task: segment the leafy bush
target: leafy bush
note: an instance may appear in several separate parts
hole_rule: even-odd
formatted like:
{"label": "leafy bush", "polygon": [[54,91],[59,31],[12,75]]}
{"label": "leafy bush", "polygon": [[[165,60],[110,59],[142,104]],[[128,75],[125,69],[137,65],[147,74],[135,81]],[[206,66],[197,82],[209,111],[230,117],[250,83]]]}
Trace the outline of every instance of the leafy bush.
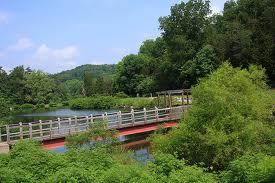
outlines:
{"label": "leafy bush", "polygon": [[169,183],[188,183],[192,182],[197,183],[195,182],[209,183],[213,183],[218,182],[216,176],[213,174],[204,172],[204,170],[203,169],[196,166],[186,166],[180,170],[176,171],[173,171],[169,177]]}
{"label": "leafy bush", "polygon": [[115,97],[118,98],[127,98],[129,96],[123,92],[119,92],[115,94]]}
{"label": "leafy bush", "polygon": [[118,108],[129,107],[133,106],[134,108],[153,107],[155,106],[155,103],[153,99],[147,98],[119,98],[108,96],[91,96],[93,97],[89,97],[73,99],[70,102],[70,108],[75,109],[103,109]]}
{"label": "leafy bush", "polygon": [[128,107],[141,108],[148,107],[146,108],[154,107],[155,105],[155,103],[153,99],[149,98],[124,98],[122,99],[117,99],[115,105],[118,108],[123,108],[124,106]]}
{"label": "leafy bush", "polygon": [[275,180],[275,157],[262,154],[257,154],[253,155],[245,155],[231,162],[229,166],[226,170],[226,171],[222,173],[222,180],[225,182],[231,182],[229,183],[238,182],[271,182]]}
{"label": "leafy bush", "polygon": [[229,162],[241,156],[247,152],[267,152],[271,153],[272,149],[273,127],[268,121],[271,107],[270,102],[270,98],[267,92],[264,77],[265,79],[264,71],[260,70],[253,66],[248,70],[235,69],[228,64],[225,64],[207,78],[202,80],[199,85],[192,89],[193,104],[188,113],[180,124],[179,128],[175,129],[165,136],[156,135],[153,139],[153,145],[156,151],[173,154],[176,153],[180,158],[184,158],[191,164],[197,164],[203,162],[206,167],[221,170],[228,166]]}
{"label": "leafy bush", "polygon": [[20,108],[22,111],[27,111],[35,109],[35,106],[32,104],[22,104]]}

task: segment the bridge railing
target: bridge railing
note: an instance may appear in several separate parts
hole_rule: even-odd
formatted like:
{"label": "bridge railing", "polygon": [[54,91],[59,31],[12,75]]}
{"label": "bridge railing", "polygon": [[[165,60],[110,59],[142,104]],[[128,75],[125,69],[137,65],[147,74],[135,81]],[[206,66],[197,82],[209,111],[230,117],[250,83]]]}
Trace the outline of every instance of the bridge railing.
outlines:
{"label": "bridge railing", "polygon": [[0,127],[0,141],[5,141],[11,143],[21,139],[36,139],[41,141],[46,140],[55,139],[67,136],[74,133],[86,131],[90,128],[91,124],[99,121],[106,120],[107,122],[107,129],[118,129],[136,126],[173,120],[177,120],[181,118],[182,113],[186,110],[188,106],[177,106],[179,107],[163,108],[157,108],[146,110],[148,109],[138,110],[133,110],[129,113],[123,113],[120,111],[116,113],[107,113],[100,115],[93,115],[68,118],[58,118],[55,120],[40,121],[28,123],[13,124]]}

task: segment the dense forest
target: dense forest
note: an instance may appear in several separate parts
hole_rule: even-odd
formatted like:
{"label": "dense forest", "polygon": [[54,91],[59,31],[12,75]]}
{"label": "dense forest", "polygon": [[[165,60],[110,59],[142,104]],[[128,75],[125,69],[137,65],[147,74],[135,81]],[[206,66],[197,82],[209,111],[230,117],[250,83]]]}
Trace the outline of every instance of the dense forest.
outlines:
{"label": "dense forest", "polygon": [[118,65],[115,85],[118,89],[130,95],[137,92],[144,93],[151,91],[170,89],[187,88],[197,83],[198,79],[206,76],[214,70],[225,61],[229,62],[235,67],[248,68],[249,64],[255,64],[260,65],[265,68],[268,76],[269,83],[274,85],[275,77],[275,0],[247,0],[229,1],[225,3],[223,14],[215,14],[211,16],[209,1],[192,0],[185,3],[183,2],[171,7],[171,14],[160,18],[160,23],[161,37],[154,40],[146,40],[140,48],[138,54],[126,56]]}
{"label": "dense forest", "polygon": [[111,76],[115,74],[115,65],[110,65],[106,64],[102,65],[97,65],[85,64],[87,65],[82,65],[71,70],[64,71],[56,74],[51,75],[52,79],[53,78],[58,82],[65,82],[69,80],[78,80],[83,81],[84,79],[84,73],[90,72],[93,76],[95,79],[99,77],[106,76],[106,77],[108,76],[113,77]]}

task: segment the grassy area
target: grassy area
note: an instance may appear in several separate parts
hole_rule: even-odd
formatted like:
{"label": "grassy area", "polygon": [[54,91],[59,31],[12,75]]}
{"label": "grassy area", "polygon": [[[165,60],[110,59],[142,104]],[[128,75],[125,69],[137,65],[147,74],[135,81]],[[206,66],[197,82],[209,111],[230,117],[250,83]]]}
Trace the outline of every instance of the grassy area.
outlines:
{"label": "grassy area", "polygon": [[275,106],[275,88],[274,88],[270,90],[270,94],[272,98],[272,102]]}

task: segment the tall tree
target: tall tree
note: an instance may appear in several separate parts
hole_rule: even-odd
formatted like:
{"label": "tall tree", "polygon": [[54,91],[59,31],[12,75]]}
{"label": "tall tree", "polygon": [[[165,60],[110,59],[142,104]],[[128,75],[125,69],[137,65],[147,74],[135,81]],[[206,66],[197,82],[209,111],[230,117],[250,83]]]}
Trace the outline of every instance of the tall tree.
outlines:
{"label": "tall tree", "polygon": [[19,67],[15,67],[11,72],[8,77],[9,81],[9,86],[10,90],[11,94],[10,92],[11,97],[15,103],[19,104],[23,104],[24,102],[24,97],[25,89],[24,91],[25,81],[24,83],[25,70],[23,66],[17,66]]}
{"label": "tall tree", "polygon": [[85,94],[86,96],[90,96],[94,94],[94,84],[92,74],[91,72],[85,72],[84,75],[84,88]]}
{"label": "tall tree", "polygon": [[182,81],[179,76],[181,67],[188,61],[193,59],[198,51],[201,49],[205,41],[205,32],[204,30],[208,23],[208,17],[210,10],[209,1],[199,0],[191,0],[186,3],[182,2],[171,7],[171,14],[168,16],[160,18],[160,28],[162,31],[162,35],[165,42],[167,46],[167,50],[169,62],[167,65],[170,71],[168,77],[173,77],[173,88],[177,88],[182,87],[184,79]]}

